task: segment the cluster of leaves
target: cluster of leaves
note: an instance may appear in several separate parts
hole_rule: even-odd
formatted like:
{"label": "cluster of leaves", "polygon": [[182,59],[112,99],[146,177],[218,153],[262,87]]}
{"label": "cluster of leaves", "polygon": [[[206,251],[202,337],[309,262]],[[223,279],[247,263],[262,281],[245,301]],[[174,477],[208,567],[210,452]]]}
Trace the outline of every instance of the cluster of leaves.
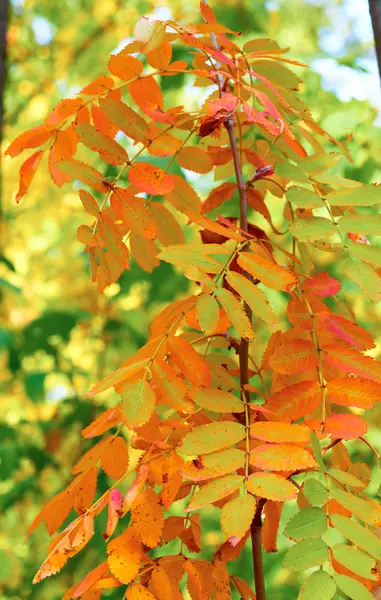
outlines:
{"label": "cluster of leaves", "polygon": [[[78,515],[50,544],[47,557],[35,577],[36,582],[60,570],[94,536],[94,519],[107,508],[107,559],[67,592],[66,598],[98,598],[104,589],[127,585],[127,599],[182,597],[179,585],[185,575],[191,598],[230,598],[230,583],[243,598],[255,597],[247,581],[228,572],[227,563],[238,557],[248,538],[253,520],[264,511],[264,548],[274,552],[283,502],[297,498],[300,511],[287,525],[285,534],[297,543],[287,552],[284,567],[303,570],[329,563],[330,573],[321,569],[308,577],[299,598],[332,598],[338,589],[353,598],[368,598],[378,579],[375,561],[380,558],[381,544],[374,530],[381,522],[380,506],[363,494],[372,473],[366,464],[352,462],[344,441],[363,438],[367,431],[366,419],[350,409],[368,409],[380,398],[381,365],[363,352],[375,347],[371,335],[356,323],[352,309],[339,299],[340,282],[314,267],[315,252],[333,253],[341,263],[343,272],[376,302],[380,296],[380,250],[370,244],[367,235],[380,235],[381,218],[362,211],[381,201],[380,188],[326,174],[349,150],[318,126],[296,92],[301,81],[286,65],[304,66],[283,56],[286,51],[268,39],[253,39],[240,48],[226,35],[236,33],[219,24],[209,6],[201,5],[202,24],[190,25],[141,19],[135,30],[135,40],[108,61],[109,73],[86,86],[76,98],[61,101],[43,123],[15,139],[5,153],[13,157],[28,149],[38,149],[21,165],[18,201],[24,196],[45,153],[52,178],[58,187],[74,178],[104,197],[100,203],[84,188],[79,194],[85,211],[95,219],[91,228],[83,224],[77,229],[100,293],[130,268],[130,256],[149,273],[163,261],[183,269],[185,277],[197,285],[198,292],[169,304],[152,322],[148,343],[88,393],[94,395],[112,388],[120,395],[119,403],[97,417],[82,433],[85,439],[103,436],[73,467],[74,480],[39,512],[28,533],[44,522],[50,535],[57,531],[74,508]],[[167,109],[157,79],[179,75],[192,76],[198,86],[213,87],[200,110],[191,112],[180,106]],[[201,548],[200,509],[212,504],[221,508],[221,527],[226,539],[210,562],[185,556]],[[175,161],[181,168],[201,174],[213,173],[216,183],[204,203],[185,179],[168,171]],[[267,191],[284,203],[284,214],[289,223],[287,234],[279,234],[264,198]],[[271,304],[272,290],[286,297],[290,329],[281,333]],[[259,363],[255,359],[255,323],[263,322],[269,327],[268,345]],[[88,163],[89,150],[120,170],[111,181]],[[253,224],[243,227],[242,206],[246,203],[269,223],[269,234]],[[211,218],[205,215],[237,199],[241,204],[241,224],[233,217]],[[176,40],[193,49],[193,63],[172,59],[172,45]],[[151,557],[147,552],[178,538],[180,551],[176,555]],[[94,503],[99,466],[115,483]],[[188,498],[185,516],[165,515],[175,501]],[[115,138],[120,131],[138,147],[132,158]],[[187,229],[200,231],[199,243],[185,243],[183,219]],[[131,432],[130,447],[141,452],[138,464],[132,464],[124,430]],[[349,544],[330,543],[332,529],[345,537]],[[250,365],[245,378],[241,350],[247,346]],[[146,157],[168,158],[167,168],[157,166]],[[123,480],[134,471],[135,481],[123,494]],[[340,150],[326,154],[322,146],[325,139]],[[127,188],[119,185],[123,173],[128,175]]]}

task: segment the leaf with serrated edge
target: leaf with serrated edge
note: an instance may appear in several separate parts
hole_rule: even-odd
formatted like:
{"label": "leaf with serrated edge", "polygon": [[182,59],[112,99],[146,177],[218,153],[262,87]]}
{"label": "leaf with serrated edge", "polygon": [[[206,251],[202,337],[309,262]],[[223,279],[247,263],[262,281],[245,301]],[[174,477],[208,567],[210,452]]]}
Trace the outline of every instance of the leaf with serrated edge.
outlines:
{"label": "leaf with serrated edge", "polygon": [[209,504],[217,501],[229,495],[241,487],[244,481],[243,476],[237,475],[227,475],[204,485],[194,494],[186,510],[189,511],[195,510]]}
{"label": "leaf with serrated edge", "polygon": [[242,538],[250,527],[256,508],[256,502],[254,496],[248,493],[243,496],[239,496],[236,498],[225,504],[221,511],[221,526],[227,538],[235,537],[238,540]]}
{"label": "leaf with serrated edge", "polygon": [[193,388],[188,394],[191,399],[199,406],[205,409],[215,412],[220,413],[243,412],[244,408],[243,402],[238,398],[232,394],[222,390],[211,388]]}
{"label": "leaf with serrated edge", "polygon": [[316,566],[320,566],[329,560],[329,550],[327,545],[323,540],[316,538],[309,538],[301,541],[294,545],[293,547],[289,548],[283,562],[283,567],[293,570],[304,570]]}
{"label": "leaf with serrated edge", "polygon": [[296,497],[296,488],[292,483],[292,482],[272,473],[263,473],[259,472],[257,473],[253,473],[247,480],[247,489],[257,496],[258,496],[276,501],[281,501],[291,499]]}
{"label": "leaf with serrated edge", "polygon": [[322,537],[328,528],[327,520],[327,516],[323,509],[316,507],[312,507],[310,508],[305,508],[294,515],[287,525],[284,531],[284,535],[296,541],[306,538],[313,537]]}
{"label": "leaf with serrated edge", "polygon": [[332,577],[325,571],[320,570],[313,572],[303,585],[297,600],[330,600],[334,597],[336,590],[336,585]]}
{"label": "leaf with serrated edge", "polygon": [[333,527],[339,531],[342,535],[354,544],[378,560],[381,560],[381,540],[377,535],[354,520],[340,514],[333,514],[330,518]]}
{"label": "leaf with serrated edge", "polygon": [[228,448],[245,438],[245,427],[238,423],[225,421],[223,422],[216,422],[195,427],[192,431],[185,435],[179,447],[179,452],[188,455],[196,455],[209,454],[225,448]]}
{"label": "leaf with serrated edge", "polygon": [[373,594],[359,581],[353,578],[343,575],[335,574],[334,578],[338,588],[352,600],[374,600]]}

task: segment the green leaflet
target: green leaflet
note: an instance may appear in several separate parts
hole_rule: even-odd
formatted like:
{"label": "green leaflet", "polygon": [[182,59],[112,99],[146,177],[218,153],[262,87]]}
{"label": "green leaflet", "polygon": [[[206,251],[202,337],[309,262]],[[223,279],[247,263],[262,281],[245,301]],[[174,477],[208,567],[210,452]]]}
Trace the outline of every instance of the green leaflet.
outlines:
{"label": "green leaflet", "polygon": [[296,541],[310,537],[321,537],[327,530],[327,515],[321,508],[315,507],[311,507],[299,511],[289,522],[284,530],[284,534],[288,537]]}
{"label": "green leaflet", "polygon": [[346,189],[336,190],[327,194],[326,198],[331,206],[371,206],[381,202],[381,185],[365,185]]}
{"label": "green leaflet", "polygon": [[298,167],[283,159],[277,156],[276,161],[275,171],[278,175],[299,183],[310,183],[308,176]]}
{"label": "green leaflet", "polygon": [[238,539],[242,538],[250,527],[256,508],[256,499],[250,494],[247,493],[243,496],[239,496],[226,504],[224,506],[221,511],[221,525],[224,532],[228,538],[235,537]]}
{"label": "green leaflet", "polygon": [[312,217],[307,219],[298,219],[289,225],[289,230],[292,235],[302,242],[309,240],[314,241],[336,234],[337,228],[332,221],[323,217]]}
{"label": "green leaflet", "polygon": [[339,514],[333,514],[330,518],[334,528],[338,530],[342,535],[358,547],[364,550],[369,554],[378,560],[381,560],[381,539],[374,533],[357,522],[349,518]]}
{"label": "green leaflet", "polygon": [[100,98],[99,105],[103,113],[125,133],[129,137],[134,140],[145,144],[148,140],[147,134],[147,123],[141,116],[123,102],[116,100],[110,97]]}
{"label": "green leaflet", "polygon": [[276,325],[274,312],[264,292],[242,275],[237,273],[229,272],[226,277],[226,279],[229,284],[243,299],[250,307],[254,315],[255,315],[271,325],[274,326]]}
{"label": "green leaflet", "polygon": [[336,489],[331,489],[331,496],[341,504],[345,508],[349,510],[357,517],[364,522],[374,526],[379,526],[381,522],[381,509],[378,504],[369,500],[365,500],[342,490]]}
{"label": "green leaflet", "polygon": [[303,489],[303,493],[307,500],[312,506],[321,507],[328,502],[328,493],[325,487],[321,482],[316,479],[312,478],[308,478],[304,483]]}
{"label": "green leaflet", "polygon": [[252,67],[255,72],[265,77],[274,84],[284,88],[296,90],[299,86],[300,80],[292,71],[282,64],[274,61],[266,60],[252,61]]}
{"label": "green leaflet", "polygon": [[336,574],[334,578],[337,585],[340,590],[347,595],[350,599],[355,600],[374,600],[374,597],[362,583],[357,580],[344,575],[340,575]]}
{"label": "green leaflet", "polygon": [[298,165],[301,169],[310,175],[315,175],[325,171],[333,167],[342,159],[342,154],[335,152],[327,153],[317,154],[301,158]]}
{"label": "green leaflet", "polygon": [[310,190],[306,188],[297,186],[291,186],[286,192],[286,198],[295,205],[299,208],[313,208],[324,207],[324,203],[322,199],[318,196],[316,194],[314,190]]}
{"label": "green leaflet", "polygon": [[253,337],[253,333],[251,323],[239,298],[236,297],[233,293],[226,289],[223,288],[218,291],[218,298],[231,322],[241,337],[249,339]]}
{"label": "green leaflet", "polygon": [[239,487],[243,484],[244,480],[243,476],[235,475],[228,475],[212,481],[202,486],[193,496],[186,510],[189,511],[197,509],[217,501],[229,495],[233,492],[239,489]]}
{"label": "green leaflet", "polygon": [[230,447],[242,440],[245,436],[245,427],[239,423],[227,421],[222,421],[198,426],[184,436],[178,451],[187,455],[198,455],[207,454]]}
{"label": "green leaflet", "polygon": [[306,581],[303,586],[298,597],[298,600],[331,600],[336,592],[336,585],[332,577],[325,571],[320,570],[314,572]]}
{"label": "green leaflet", "polygon": [[155,407],[156,399],[155,393],[149,383],[144,379],[141,380],[128,382],[124,387],[122,394],[123,408],[126,422],[129,427],[132,427],[146,423],[150,418]]}
{"label": "green leaflet", "polygon": [[75,130],[79,136],[81,142],[89,148],[98,152],[103,159],[115,165],[120,165],[129,160],[128,154],[125,149],[118,143],[98,130],[90,124],[80,123],[75,126]]}
{"label": "green leaflet", "polygon": [[338,220],[338,224],[340,228],[343,232],[347,232],[356,233],[367,235],[381,235],[381,215],[363,215],[357,214],[359,215],[349,215],[342,217]]}
{"label": "green leaflet", "polygon": [[289,549],[286,554],[283,563],[283,567],[293,570],[304,570],[312,567],[321,565],[329,560],[329,553],[327,544],[322,540],[318,538],[309,538],[299,542]]}
{"label": "green leaflet", "polygon": [[189,391],[188,396],[199,406],[205,409],[219,413],[244,412],[244,404],[240,399],[229,392],[213,388],[195,387]]}
{"label": "green leaflet", "polygon": [[163,249],[158,253],[158,257],[166,262],[179,266],[194,266],[207,273],[211,273],[216,274],[220,273],[223,267],[216,259],[192,248],[185,245],[174,245]]}
{"label": "green leaflet", "polygon": [[381,248],[364,244],[358,243],[354,243],[348,242],[348,250],[351,255],[361,260],[371,264],[377,267],[381,267]]}
{"label": "green leaflet", "polygon": [[330,469],[328,472],[334,479],[345,485],[357,488],[362,488],[366,487],[365,484],[353,475],[344,471],[337,469]]}
{"label": "green leaflet", "polygon": [[312,430],[310,436],[311,445],[313,450],[314,456],[316,460],[319,465],[320,469],[323,473],[325,472],[325,468],[324,461],[322,455],[320,443],[318,438]]}
{"label": "green leaflet", "polygon": [[342,269],[345,274],[353,280],[360,289],[374,300],[377,301],[378,295],[381,294],[381,279],[370,265],[366,264],[352,256],[351,259],[349,259],[343,264]]}
{"label": "green leaflet", "polygon": [[208,294],[202,294],[197,298],[196,310],[197,318],[200,324],[201,329],[208,335],[214,332],[217,326],[219,319],[220,315],[220,311],[218,303],[214,297]]}
{"label": "green leaflet", "polygon": [[377,578],[371,571],[371,569],[375,568],[375,560],[360,550],[352,546],[344,544],[338,544],[332,547],[332,552],[335,559],[341,564],[354,573],[362,577],[370,579],[377,580]]}

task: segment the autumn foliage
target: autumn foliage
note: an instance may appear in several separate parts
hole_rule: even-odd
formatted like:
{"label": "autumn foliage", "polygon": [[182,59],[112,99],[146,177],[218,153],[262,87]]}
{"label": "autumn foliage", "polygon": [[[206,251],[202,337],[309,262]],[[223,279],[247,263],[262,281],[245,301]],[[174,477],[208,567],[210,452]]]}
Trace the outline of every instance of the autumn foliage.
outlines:
{"label": "autumn foliage", "polygon": [[[375,347],[371,334],[357,324],[352,308],[340,298],[341,281],[314,267],[320,252],[338,262],[343,280],[348,278],[376,302],[381,296],[381,253],[366,237],[381,234],[381,216],[363,211],[381,201],[381,186],[365,185],[327,173],[344,155],[351,160],[345,143],[336,141],[316,123],[298,95],[300,80],[294,69],[305,66],[285,57],[287,51],[270,39],[254,39],[239,47],[239,34],[218,23],[211,8],[201,4],[202,23],[190,25],[141,19],[135,28],[135,39],[108,61],[108,74],[91,81],[75,98],[60,101],[42,125],[25,132],[11,143],[4,153],[14,158],[27,149],[34,150],[20,168],[19,202],[26,193],[42,160],[47,158],[49,172],[57,187],[76,180],[86,186],[78,192],[85,212],[93,218],[92,227],[82,224],[76,233],[88,257],[92,278],[100,293],[117,280],[133,260],[149,273],[163,261],[182,269],[193,293],[172,302],[152,321],[149,342],[88,391],[89,396],[114,388],[117,401],[82,431],[83,438],[95,442],[72,468],[73,482],[43,507],[30,527],[29,536],[42,522],[53,537],[34,582],[56,573],[94,537],[94,519],[106,511],[105,560],[68,591],[64,598],[100,599],[103,590],[120,586],[127,600],[181,599],[185,581],[191,599],[227,600],[235,587],[241,599],[255,598],[251,573],[232,577],[227,566],[238,557],[250,535],[266,552],[276,552],[279,521],[284,502],[296,500],[299,510],[287,525],[284,533],[295,543],[285,555],[284,566],[292,571],[318,568],[309,574],[298,598],[328,600],[339,590],[351,598],[372,598],[371,590],[378,584],[377,560],[381,559],[381,542],[375,530],[381,525],[381,507],[365,493],[372,474],[368,465],[353,461],[346,442],[366,443],[367,423],[362,413],[381,399],[381,364],[366,352]],[[182,106],[168,107],[157,80],[182,74],[210,92],[197,112]],[[202,545],[201,511],[211,504],[219,508],[225,542],[216,549],[211,563],[195,557]],[[174,162],[184,170],[215,178],[203,202],[186,178],[169,171]],[[88,162],[94,154],[120,170],[112,181]],[[289,228],[281,233],[274,224],[270,205],[281,202]],[[257,324],[267,328],[267,346],[259,362],[255,356]],[[240,217],[207,217],[216,208],[240,204]],[[115,481],[105,494],[96,498],[98,469]],[[172,59],[172,47],[184,43],[189,49],[189,62]],[[269,298],[281,295],[288,315],[276,313]],[[178,554],[160,555],[160,547],[178,539]],[[268,222],[266,231],[247,220],[258,213]],[[170,507],[179,500],[186,501],[183,515],[173,514]],[[255,575],[257,599],[265,598],[258,571]],[[128,137],[137,151],[130,156],[122,142]],[[167,169],[156,166],[155,157],[168,158]],[[74,510],[77,515],[60,533],[56,533]],[[138,461],[130,461],[131,448],[140,452]],[[124,483],[134,473],[132,486]]]}

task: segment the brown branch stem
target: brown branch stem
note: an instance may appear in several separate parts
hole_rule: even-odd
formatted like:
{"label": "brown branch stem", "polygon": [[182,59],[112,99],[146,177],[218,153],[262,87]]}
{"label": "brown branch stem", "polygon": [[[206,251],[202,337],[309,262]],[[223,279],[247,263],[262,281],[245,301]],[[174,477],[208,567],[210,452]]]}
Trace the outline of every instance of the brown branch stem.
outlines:
{"label": "brown branch stem", "polygon": [[[263,504],[259,500],[257,507],[251,526],[252,554],[256,600],[266,600],[262,547],[262,514]],[[248,232],[247,209],[247,199],[246,186],[243,180],[242,169],[235,133],[233,117],[230,117],[225,123],[225,127],[228,133],[232,152],[236,179],[238,188],[240,205],[240,229],[245,232]],[[249,342],[246,338],[241,338],[239,352],[240,376],[240,383],[242,392],[246,403],[250,403],[250,392],[243,387],[249,382]],[[244,309],[251,322],[252,316],[252,311],[248,305],[244,302]],[[250,279],[249,273],[244,275]]]}

